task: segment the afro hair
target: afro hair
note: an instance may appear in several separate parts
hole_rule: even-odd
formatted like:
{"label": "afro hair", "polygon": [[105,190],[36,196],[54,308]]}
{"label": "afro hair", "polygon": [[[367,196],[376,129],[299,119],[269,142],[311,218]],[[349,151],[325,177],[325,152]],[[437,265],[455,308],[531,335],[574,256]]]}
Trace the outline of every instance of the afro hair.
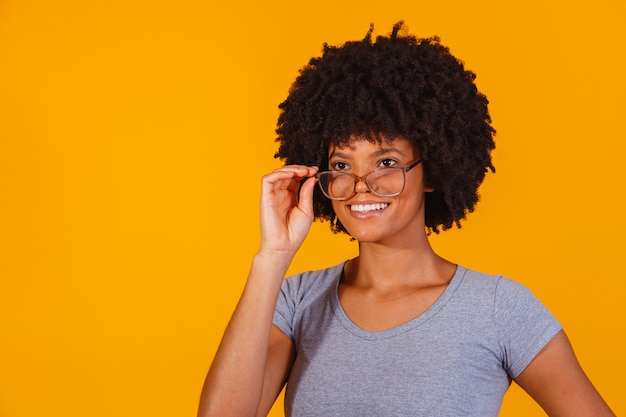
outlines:
{"label": "afro hair", "polygon": [[[475,87],[475,73],[464,69],[463,63],[452,55],[447,47],[442,45],[438,37],[420,38],[407,34],[403,22],[397,22],[389,36],[378,36],[374,43],[372,25],[363,40],[347,42],[340,46],[323,45],[323,56],[314,58],[302,69],[290,89],[287,99],[281,103],[277,129],[279,148],[275,156],[286,163],[316,166],[323,170],[328,168],[328,151],[331,144],[342,148],[353,136],[374,142],[402,136],[414,144],[423,162],[425,183],[434,190],[425,196],[425,223],[428,231],[446,230],[460,223],[479,201],[478,189],[488,169],[495,173],[490,152],[496,147],[493,138],[495,134],[488,111],[488,99]],[[314,211],[316,219],[329,220],[334,232],[347,232],[335,214],[330,201],[316,188],[314,198]]]}

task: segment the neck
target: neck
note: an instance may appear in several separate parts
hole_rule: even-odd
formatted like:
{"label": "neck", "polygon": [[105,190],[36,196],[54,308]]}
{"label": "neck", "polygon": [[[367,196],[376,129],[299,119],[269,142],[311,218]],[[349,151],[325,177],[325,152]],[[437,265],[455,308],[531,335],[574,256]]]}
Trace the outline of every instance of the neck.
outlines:
{"label": "neck", "polygon": [[447,283],[453,276],[456,266],[435,253],[424,232],[422,236],[414,236],[411,242],[401,242],[394,245],[385,245],[378,243],[359,242],[359,256],[347,263],[345,273],[345,284],[374,289],[378,289],[382,291],[407,286],[427,286],[435,284]]}

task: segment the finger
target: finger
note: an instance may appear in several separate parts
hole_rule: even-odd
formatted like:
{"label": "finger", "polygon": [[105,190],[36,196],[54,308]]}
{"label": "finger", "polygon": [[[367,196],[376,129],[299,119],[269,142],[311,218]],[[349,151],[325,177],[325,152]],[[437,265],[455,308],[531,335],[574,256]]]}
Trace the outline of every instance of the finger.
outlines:
{"label": "finger", "polygon": [[299,181],[304,178],[310,177],[316,174],[319,169],[316,167],[293,165],[287,165],[289,166],[282,167],[263,177],[263,181],[268,184],[275,184],[286,180],[285,184],[290,184],[291,180]]}
{"label": "finger", "polygon": [[292,172],[300,176],[312,176],[318,171],[318,167],[314,166],[294,165],[286,165],[282,167],[277,169],[272,173],[279,173],[277,174],[288,172]]}
{"label": "finger", "polygon": [[302,184],[300,188],[299,201],[299,206],[302,211],[313,217],[313,193],[316,182],[316,178],[310,177]]}

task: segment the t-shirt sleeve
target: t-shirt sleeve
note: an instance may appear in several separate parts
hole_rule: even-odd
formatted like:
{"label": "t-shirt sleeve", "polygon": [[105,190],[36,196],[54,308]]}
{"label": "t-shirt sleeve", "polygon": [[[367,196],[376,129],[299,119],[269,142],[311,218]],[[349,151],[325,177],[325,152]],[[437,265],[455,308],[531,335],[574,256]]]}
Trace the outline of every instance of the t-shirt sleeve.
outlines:
{"label": "t-shirt sleeve", "polygon": [[299,285],[301,276],[295,276],[285,279],[282,284],[273,318],[273,324],[279,328],[282,332],[293,340],[295,339],[294,328],[294,324],[296,308],[296,303]]}
{"label": "t-shirt sleeve", "polygon": [[527,288],[513,281],[504,278],[500,278],[496,287],[495,312],[496,331],[504,367],[513,379],[517,378],[536,356],[546,345],[562,328],[561,324]]}

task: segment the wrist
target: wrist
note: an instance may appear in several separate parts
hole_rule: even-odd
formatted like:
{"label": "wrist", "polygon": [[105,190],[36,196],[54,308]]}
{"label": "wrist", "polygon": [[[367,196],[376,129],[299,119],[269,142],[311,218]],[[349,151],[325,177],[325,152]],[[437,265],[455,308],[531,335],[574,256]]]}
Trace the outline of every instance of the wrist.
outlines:
{"label": "wrist", "polygon": [[261,247],[254,257],[255,264],[272,266],[277,267],[283,266],[286,270],[288,268],[295,255],[296,251],[283,249],[265,248]]}

